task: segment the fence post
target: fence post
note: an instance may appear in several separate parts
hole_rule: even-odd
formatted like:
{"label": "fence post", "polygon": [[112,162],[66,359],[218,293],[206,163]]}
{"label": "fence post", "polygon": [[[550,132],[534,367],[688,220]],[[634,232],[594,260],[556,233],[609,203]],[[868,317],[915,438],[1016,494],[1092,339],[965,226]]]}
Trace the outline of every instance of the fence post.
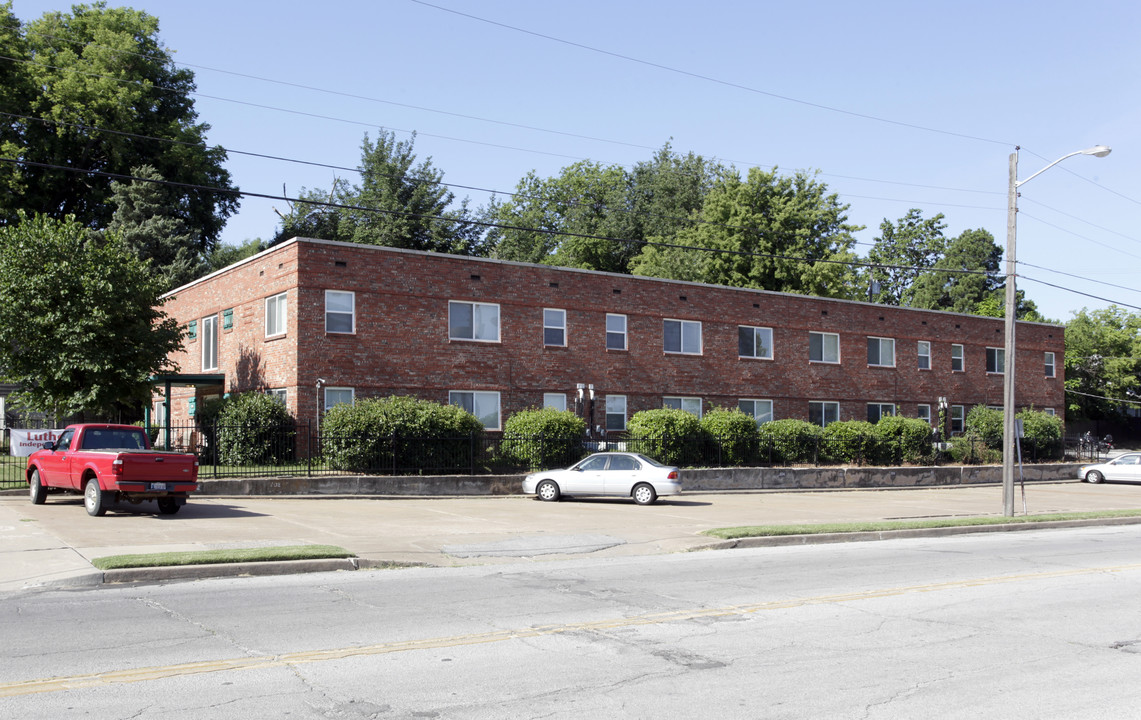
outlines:
{"label": "fence post", "polygon": [[217,415],[213,421],[213,431],[210,444],[210,453],[212,468],[212,474],[214,479],[218,479],[218,447],[219,443],[218,420]]}
{"label": "fence post", "polygon": [[312,432],[312,424],[310,419],[306,419],[307,433],[307,442],[306,446],[307,452],[307,477],[312,477],[313,444],[314,440]]}
{"label": "fence post", "polygon": [[475,464],[475,440],[476,434],[473,432],[469,432],[469,474],[474,476],[475,472],[474,468]]}

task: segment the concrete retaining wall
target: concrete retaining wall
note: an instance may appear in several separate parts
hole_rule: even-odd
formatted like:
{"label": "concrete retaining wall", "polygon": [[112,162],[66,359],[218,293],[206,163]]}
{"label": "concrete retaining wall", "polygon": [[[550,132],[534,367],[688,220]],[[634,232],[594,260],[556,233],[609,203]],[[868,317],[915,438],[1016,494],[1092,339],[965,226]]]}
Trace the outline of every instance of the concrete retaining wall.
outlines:
{"label": "concrete retaining wall", "polygon": [[[950,486],[1001,483],[1001,466],[941,466],[937,467],[731,468],[688,469],[681,474],[685,491],[700,492],[747,490],[842,489]],[[355,476],[220,479],[201,481],[200,495],[394,495],[425,496],[509,495],[521,493],[522,475],[474,476]],[[1023,477],[1028,482],[1076,480],[1078,466],[1073,464],[1024,465]]]}

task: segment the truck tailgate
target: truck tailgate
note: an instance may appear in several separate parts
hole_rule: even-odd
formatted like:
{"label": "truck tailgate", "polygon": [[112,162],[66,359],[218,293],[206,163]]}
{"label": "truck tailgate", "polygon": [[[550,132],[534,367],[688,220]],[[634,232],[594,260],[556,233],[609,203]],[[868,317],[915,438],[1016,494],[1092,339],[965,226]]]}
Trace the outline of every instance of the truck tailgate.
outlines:
{"label": "truck tailgate", "polygon": [[122,462],[122,473],[118,478],[119,484],[145,482],[194,483],[197,476],[196,459],[192,456],[179,453],[121,453],[116,462]]}

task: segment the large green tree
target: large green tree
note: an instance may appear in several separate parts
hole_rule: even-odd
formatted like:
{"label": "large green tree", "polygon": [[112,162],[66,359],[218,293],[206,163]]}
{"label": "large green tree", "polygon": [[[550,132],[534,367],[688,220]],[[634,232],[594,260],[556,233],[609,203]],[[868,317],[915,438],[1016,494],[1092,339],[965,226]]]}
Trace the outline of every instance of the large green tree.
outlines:
{"label": "large green tree", "polygon": [[483,229],[466,198],[457,204],[455,195],[443,182],[443,173],[433,166],[430,158],[417,164],[414,149],[415,136],[405,141],[396,141],[395,133],[382,131],[374,142],[366,135],[363,141],[359,184],[336,181],[331,191],[317,189],[303,191],[288,215],[284,216],[274,242],[299,236],[465,255],[484,255]]}
{"label": "large green tree", "polygon": [[18,209],[44,213],[59,219],[70,216],[91,229],[104,229],[112,219],[112,179],[91,171],[127,176],[137,166],[148,164],[167,180],[185,184],[161,188],[168,205],[178,214],[204,254],[214,245],[226,220],[238,207],[237,195],[208,188],[234,189],[224,167],[225,150],[205,144],[209,126],[199,122],[191,94],[195,89],[193,72],[175,65],[169,50],[160,42],[158,18],[129,8],[109,8],[101,2],[90,5],[74,5],[70,13],[51,12],[22,26],[14,25],[10,2],[0,7],[4,53],[15,60],[0,62],[0,98],[3,102],[5,156],[20,161],[9,165],[4,182],[10,192],[0,193],[0,224],[18,223]]}
{"label": "large green tree", "polygon": [[847,223],[847,208],[825,186],[803,171],[789,177],[752,167],[744,180],[734,172],[723,174],[706,198],[699,218],[705,222],[685,228],[665,244],[648,244],[632,264],[634,274],[839,298],[854,296],[854,273],[848,263],[855,261],[853,233],[861,228]]}
{"label": "large green tree", "polygon": [[30,217],[20,215],[18,223],[0,228],[0,380],[19,385],[18,402],[25,407],[62,416],[81,414],[112,418],[122,408],[136,408],[150,399],[149,375],[172,369],[167,355],[181,347],[182,332],[177,323],[160,309],[165,282],[114,233],[99,239],[73,218],[58,220],[41,215]]}
{"label": "large green tree", "polygon": [[1066,325],[1065,383],[1067,392],[1067,416],[1074,418],[1105,419],[1122,419],[1133,403],[1141,399],[1141,317],[1115,306],[1103,309],[1081,310]]}
{"label": "large green tree", "polygon": [[988,314],[979,306],[1003,291],[1004,278],[999,269],[1003,253],[988,230],[978,229],[966,231],[946,242],[945,250],[929,265],[929,269],[914,278],[905,294],[907,305],[918,308],[966,313]]}
{"label": "large green tree", "polygon": [[868,261],[875,264],[867,274],[873,288],[878,287],[878,292],[868,291],[872,300],[883,304],[912,306],[912,292],[917,279],[943,256],[946,245],[944,234],[946,225],[942,213],[925,219],[919,209],[912,209],[895,224],[885,219],[881,224],[880,233],[868,255]]}

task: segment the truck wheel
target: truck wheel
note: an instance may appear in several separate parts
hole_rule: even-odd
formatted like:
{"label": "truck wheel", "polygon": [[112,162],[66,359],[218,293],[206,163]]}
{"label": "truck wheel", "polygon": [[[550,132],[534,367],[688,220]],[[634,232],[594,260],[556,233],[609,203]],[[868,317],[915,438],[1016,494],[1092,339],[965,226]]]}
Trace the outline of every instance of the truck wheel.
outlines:
{"label": "truck wheel", "polygon": [[100,486],[97,478],[90,478],[86,484],[84,494],[84,502],[86,510],[90,516],[102,516],[106,513],[108,504],[106,495]]}
{"label": "truck wheel", "polygon": [[33,504],[37,505],[45,503],[47,492],[41,483],[38,469],[33,471],[29,482],[30,492],[30,499]]}
{"label": "truck wheel", "polygon": [[182,505],[177,503],[176,498],[166,497],[162,497],[157,499],[158,508],[161,515],[172,515],[177,513]]}

